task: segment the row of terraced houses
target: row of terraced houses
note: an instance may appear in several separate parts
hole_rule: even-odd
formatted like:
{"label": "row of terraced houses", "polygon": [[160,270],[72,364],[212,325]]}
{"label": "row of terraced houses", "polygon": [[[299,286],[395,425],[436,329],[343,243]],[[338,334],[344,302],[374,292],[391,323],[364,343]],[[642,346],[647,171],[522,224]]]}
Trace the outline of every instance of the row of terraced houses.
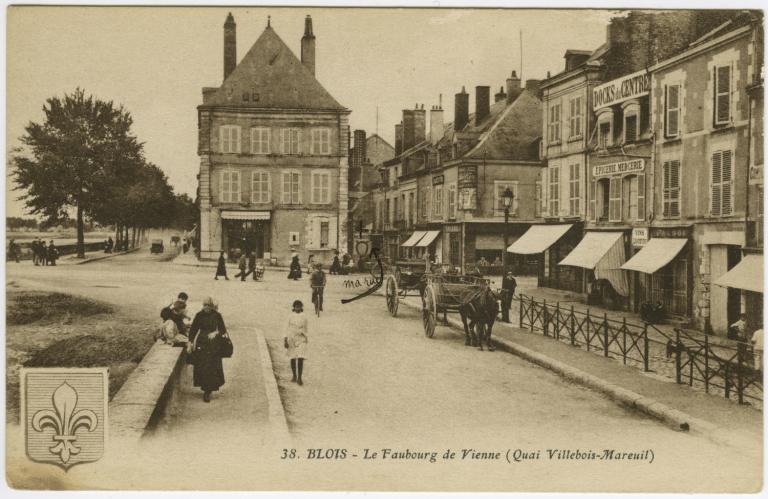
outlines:
{"label": "row of terraced houses", "polygon": [[[392,261],[432,261],[459,271],[499,271],[502,259],[515,272],[536,274],[539,285],[584,294],[614,309],[637,311],[643,303],[660,303],[672,321],[722,336],[742,311],[747,313],[753,330],[762,325],[763,167],[763,31],[761,13],[729,11],[635,11],[610,21],[604,45],[591,50],[565,48],[564,69],[544,79],[522,81],[514,72],[492,99],[489,85],[474,88],[474,113],[469,112],[470,95],[464,88],[455,94],[453,123],[446,122],[441,102],[403,110],[402,121],[395,126],[395,157],[372,166],[380,175],[365,185],[368,210],[363,209],[366,231],[349,237],[367,239]],[[504,198],[513,194],[505,224]]]}

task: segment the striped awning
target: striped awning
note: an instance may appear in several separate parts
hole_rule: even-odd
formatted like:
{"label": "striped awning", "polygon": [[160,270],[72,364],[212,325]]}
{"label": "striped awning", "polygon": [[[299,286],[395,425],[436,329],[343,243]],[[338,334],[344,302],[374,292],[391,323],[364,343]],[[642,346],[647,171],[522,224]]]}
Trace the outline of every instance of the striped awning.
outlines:
{"label": "striped awning", "polygon": [[648,274],[653,274],[673,260],[680,252],[686,244],[687,239],[673,238],[653,238],[648,241],[644,247],[624,264],[620,269],[636,271]]}
{"label": "striped awning", "polygon": [[745,290],[759,293],[763,293],[764,287],[764,278],[763,255],[759,254],[751,254],[745,256],[737,265],[714,281],[715,285]]}
{"label": "striped awning", "polygon": [[[605,255],[610,251],[623,235],[621,232],[587,232],[578,244],[558,265],[575,266],[591,270],[596,268]],[[617,270],[621,265],[616,265]]]}
{"label": "striped awning", "polygon": [[426,235],[426,231],[415,231],[406,241],[401,244],[401,247],[413,247],[417,243]]}
{"label": "striped awning", "polygon": [[270,220],[271,216],[270,211],[243,211],[225,210],[221,212],[221,218],[229,220]]}
{"label": "striped awning", "polygon": [[562,237],[572,226],[572,224],[567,224],[545,225],[533,225],[523,235],[507,248],[507,252],[518,254],[534,254],[541,253],[545,251]]}
{"label": "striped awning", "polygon": [[440,235],[440,231],[427,231],[423,238],[414,246],[418,247],[427,247]]}

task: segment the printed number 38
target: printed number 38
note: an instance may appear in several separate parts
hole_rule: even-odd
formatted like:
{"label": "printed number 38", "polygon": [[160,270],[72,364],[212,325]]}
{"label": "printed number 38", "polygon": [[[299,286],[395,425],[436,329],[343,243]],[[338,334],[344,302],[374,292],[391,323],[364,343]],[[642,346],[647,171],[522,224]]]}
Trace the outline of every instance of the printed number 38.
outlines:
{"label": "printed number 38", "polygon": [[295,459],[296,457],[296,449],[283,449],[283,453],[281,457],[281,459]]}

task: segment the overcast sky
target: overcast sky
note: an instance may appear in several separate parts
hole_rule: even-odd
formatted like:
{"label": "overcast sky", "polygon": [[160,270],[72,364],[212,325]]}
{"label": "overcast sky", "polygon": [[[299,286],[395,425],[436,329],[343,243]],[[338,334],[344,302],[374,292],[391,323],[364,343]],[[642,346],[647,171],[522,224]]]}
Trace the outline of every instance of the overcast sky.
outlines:
{"label": "overcast sky", "polygon": [[[316,42],[316,75],[320,82],[342,104],[351,109],[351,126],[374,134],[377,129],[376,111],[379,107],[378,133],[391,143],[403,109],[422,102],[428,110],[442,93],[447,122],[453,120],[453,95],[465,85],[470,95],[470,112],[474,111],[474,86],[490,85],[495,94],[513,69],[520,71],[520,29],[523,33],[523,79],[545,77],[563,70],[565,49],[596,49],[604,40],[609,11],[422,9],[234,8],[188,8],[9,7],[8,20],[6,150],[16,147],[28,121],[43,121],[42,105],[47,97],[67,93],[79,86],[97,97],[122,104],[134,115],[134,132],[145,144],[146,156],[166,172],[176,191],[194,195],[199,161],[196,151],[196,106],[201,103],[201,87],[221,85],[223,73],[223,23],[230,10],[237,24],[238,61],[262,33],[270,14],[274,30],[297,55],[306,14],[312,15]],[[7,192],[7,215],[22,216],[22,205],[14,200],[18,193]]]}

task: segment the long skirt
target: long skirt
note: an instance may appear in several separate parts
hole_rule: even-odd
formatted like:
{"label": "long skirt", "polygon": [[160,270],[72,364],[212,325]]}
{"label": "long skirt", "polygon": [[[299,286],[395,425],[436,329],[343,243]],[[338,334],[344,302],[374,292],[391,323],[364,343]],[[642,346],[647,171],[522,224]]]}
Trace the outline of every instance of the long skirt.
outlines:
{"label": "long skirt", "polygon": [[200,388],[204,391],[217,391],[225,382],[222,360],[215,351],[213,342],[208,339],[208,335],[200,332],[196,344],[196,351],[195,362],[193,370],[193,385]]}
{"label": "long skirt", "polygon": [[288,279],[294,279],[301,278],[302,274],[301,269],[300,267],[291,267],[291,271],[290,269],[288,276]]}

